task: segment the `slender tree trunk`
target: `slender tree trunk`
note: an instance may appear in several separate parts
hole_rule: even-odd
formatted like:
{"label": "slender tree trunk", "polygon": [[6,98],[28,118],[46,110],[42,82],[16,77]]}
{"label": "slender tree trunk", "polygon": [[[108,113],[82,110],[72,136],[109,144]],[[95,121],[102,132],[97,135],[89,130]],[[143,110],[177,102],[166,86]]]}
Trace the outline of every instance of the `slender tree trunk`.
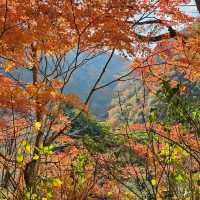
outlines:
{"label": "slender tree trunk", "polygon": [[197,8],[200,14],[200,0],[195,0]]}
{"label": "slender tree trunk", "polygon": [[33,160],[28,163],[27,164],[24,171],[24,176],[26,187],[30,189],[31,188],[32,188],[34,192],[35,190],[35,189],[37,178],[38,169],[39,165],[38,161],[34,160]]}
{"label": "slender tree trunk", "polygon": [[[26,164],[24,171],[24,176],[26,187],[30,189],[31,188],[33,192],[36,190],[37,180],[39,168],[39,160],[33,160]],[[34,150],[33,155],[35,154],[39,154],[38,149],[40,143],[43,135],[43,132],[39,130],[36,137],[34,146]],[[39,66],[34,65],[32,69],[33,84],[36,85],[38,81],[38,70]],[[36,121],[40,122],[41,120],[41,113],[39,107],[39,103],[36,95],[36,102],[35,113]],[[32,56],[33,60],[36,60],[37,58],[37,52],[36,48],[32,45]]]}

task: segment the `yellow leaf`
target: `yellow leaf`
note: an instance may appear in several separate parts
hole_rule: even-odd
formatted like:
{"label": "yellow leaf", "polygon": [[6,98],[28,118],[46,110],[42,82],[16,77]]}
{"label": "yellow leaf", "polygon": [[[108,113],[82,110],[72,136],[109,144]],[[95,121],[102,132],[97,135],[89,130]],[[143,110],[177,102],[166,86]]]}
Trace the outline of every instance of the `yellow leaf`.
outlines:
{"label": "yellow leaf", "polygon": [[26,152],[30,153],[31,151],[31,146],[28,142],[25,147]]}
{"label": "yellow leaf", "polygon": [[158,182],[154,179],[153,180],[152,178],[151,183],[154,187],[157,183]]}
{"label": "yellow leaf", "polygon": [[14,62],[8,61],[4,63],[4,68],[5,72],[11,72],[9,71],[13,70],[14,66],[15,68]]}
{"label": "yellow leaf", "polygon": [[39,155],[35,154],[33,157],[33,160],[38,160],[39,159]]}
{"label": "yellow leaf", "polygon": [[112,192],[110,190],[107,194],[108,196],[112,196]]}
{"label": "yellow leaf", "polygon": [[41,122],[37,122],[37,121],[33,123],[33,129],[34,131],[38,131],[41,127]]}
{"label": "yellow leaf", "polygon": [[7,65],[4,67],[5,71],[6,72],[10,72],[13,68],[13,66],[9,65]]}
{"label": "yellow leaf", "polygon": [[43,149],[43,143],[39,143],[39,149]]}
{"label": "yellow leaf", "polygon": [[63,183],[60,179],[56,178],[54,180],[53,178],[52,184],[54,187],[58,187],[62,185],[62,183]]}
{"label": "yellow leaf", "polygon": [[26,146],[27,142],[27,140],[24,140],[21,142],[22,146]]}

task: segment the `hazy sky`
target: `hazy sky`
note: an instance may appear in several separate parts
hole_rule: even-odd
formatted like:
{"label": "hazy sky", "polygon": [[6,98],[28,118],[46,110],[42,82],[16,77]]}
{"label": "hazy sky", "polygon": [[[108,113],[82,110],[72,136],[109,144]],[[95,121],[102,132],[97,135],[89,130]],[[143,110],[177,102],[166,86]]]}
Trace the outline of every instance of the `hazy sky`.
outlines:
{"label": "hazy sky", "polygon": [[194,0],[192,0],[192,2],[188,5],[184,5],[180,7],[181,9],[182,10],[188,14],[189,15],[193,16],[197,17],[195,16],[200,16],[199,12],[197,10],[196,5]]}

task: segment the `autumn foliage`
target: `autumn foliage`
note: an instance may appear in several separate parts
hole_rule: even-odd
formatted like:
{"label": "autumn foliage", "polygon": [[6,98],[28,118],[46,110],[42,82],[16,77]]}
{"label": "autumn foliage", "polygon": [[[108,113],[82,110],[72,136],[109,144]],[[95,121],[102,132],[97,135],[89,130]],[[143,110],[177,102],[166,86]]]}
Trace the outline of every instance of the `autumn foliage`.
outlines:
{"label": "autumn foliage", "polygon": [[[0,175],[0,199],[36,199],[40,200],[55,199],[77,200],[102,199],[145,199],[152,200],[171,199],[198,200],[200,196],[200,188],[199,121],[200,117],[199,104],[199,96],[193,105],[189,104],[185,97],[190,89],[180,82],[171,80],[170,75],[174,70],[180,72],[184,78],[195,84],[199,79],[200,71],[200,30],[198,20],[180,11],[178,6],[191,2],[184,0],[161,0],[157,1],[145,0],[51,0],[0,0],[0,65],[1,69],[0,78]],[[91,117],[88,109],[90,101],[96,91],[118,81],[124,81],[134,72],[140,79],[147,90],[169,109],[164,113],[166,118],[159,117],[159,112],[155,107],[148,109],[144,116],[144,123],[135,123],[131,124],[124,122],[123,126],[116,130],[106,123],[98,122]],[[100,54],[106,54],[110,56],[84,102],[78,96],[64,91],[77,69]],[[104,85],[100,82],[115,52],[132,61],[127,73]],[[27,81],[15,75],[15,72],[20,70],[31,74]],[[182,25],[186,27],[184,31],[178,31],[174,28]],[[79,119],[83,119],[89,123],[81,125]],[[65,62],[71,54],[73,58],[71,62]],[[142,107],[147,106],[144,101]]]}

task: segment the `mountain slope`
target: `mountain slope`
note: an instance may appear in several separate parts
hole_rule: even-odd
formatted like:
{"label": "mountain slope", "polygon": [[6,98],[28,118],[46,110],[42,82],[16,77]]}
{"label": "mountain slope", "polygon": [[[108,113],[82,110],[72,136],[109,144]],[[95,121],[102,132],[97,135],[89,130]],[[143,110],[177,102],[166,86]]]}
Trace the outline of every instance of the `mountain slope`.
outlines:
{"label": "mountain slope", "polygon": [[[91,89],[95,83],[97,79],[109,57],[109,54],[101,54],[84,64],[74,72],[70,80],[64,89],[64,93],[73,93],[77,95],[84,101],[87,97]],[[102,119],[106,118],[108,108],[110,105],[112,98],[113,91],[117,83],[114,83],[105,88],[96,91],[91,99],[89,108],[92,114],[94,114],[98,119]],[[114,55],[106,70],[105,74],[100,82],[100,85],[107,83],[113,80],[115,76],[126,70],[126,66],[129,65],[127,61],[118,55]],[[28,69],[19,68],[7,74],[9,76],[11,76],[18,80],[21,80],[27,82],[31,82],[32,80],[31,72]],[[65,57],[60,66],[66,69],[76,56],[72,53],[71,53]],[[55,66],[55,63],[53,59],[48,59],[48,65],[47,70],[50,74]],[[41,71],[45,71],[45,64],[42,60]],[[83,59],[84,55],[81,59]]]}

